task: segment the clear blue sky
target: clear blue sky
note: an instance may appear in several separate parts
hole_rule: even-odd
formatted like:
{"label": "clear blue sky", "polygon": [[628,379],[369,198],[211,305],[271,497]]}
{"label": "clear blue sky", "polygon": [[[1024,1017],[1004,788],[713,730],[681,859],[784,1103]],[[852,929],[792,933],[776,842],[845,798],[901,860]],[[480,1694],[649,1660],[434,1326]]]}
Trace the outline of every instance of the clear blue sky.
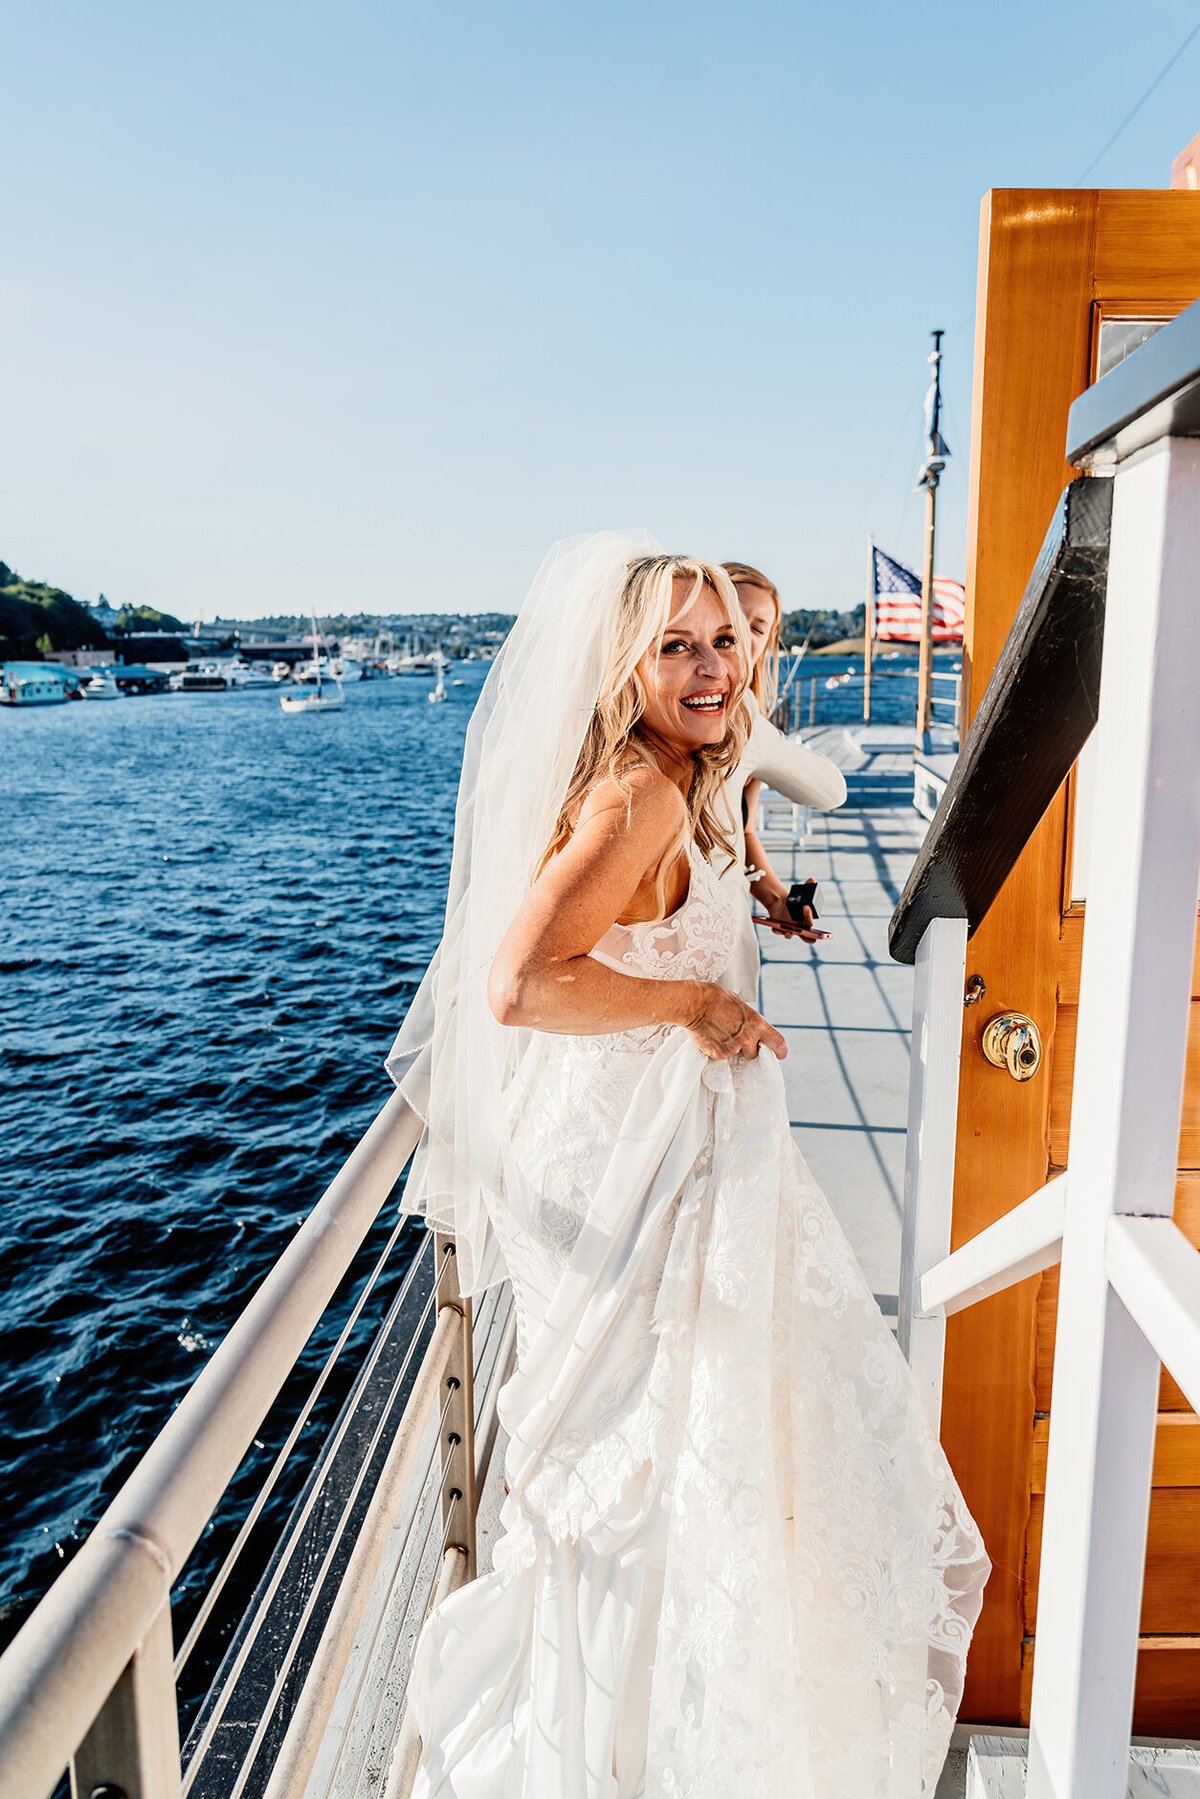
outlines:
{"label": "clear blue sky", "polygon": [[[41,0],[0,24],[4,117],[0,291],[0,556],[29,577],[193,617],[298,610],[512,609],[554,538],[607,525],[646,524],[672,549],[761,563],[794,605],[853,605],[862,595],[865,531],[902,558],[919,555],[920,505],[912,496],[929,328],[946,327],[949,468],[939,571],[962,575],[978,204],[989,185],[1071,185],[1200,15],[1198,0],[917,7],[694,0],[465,0],[454,7],[319,0],[80,5]],[[1174,153],[1200,128],[1200,38],[1091,178],[1104,186],[1165,186]]]}

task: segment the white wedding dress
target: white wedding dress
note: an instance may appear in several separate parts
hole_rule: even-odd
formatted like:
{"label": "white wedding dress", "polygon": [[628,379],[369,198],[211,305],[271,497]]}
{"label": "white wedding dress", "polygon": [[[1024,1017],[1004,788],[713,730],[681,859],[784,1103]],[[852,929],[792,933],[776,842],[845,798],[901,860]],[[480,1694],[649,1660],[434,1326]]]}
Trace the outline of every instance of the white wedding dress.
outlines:
{"label": "white wedding dress", "polygon": [[[424,1626],[408,1689],[423,1742],[417,1799],[909,1799],[932,1794],[954,1722],[966,1652],[989,1566],[980,1540],[899,1352],[830,1210],[791,1139],[781,1071],[772,1054],[712,1063],[677,1028],[646,1027],[604,1036],[533,1035],[509,1095],[502,1252],[512,1279],[519,1327],[518,1368],[502,1394],[509,1489],[494,1571],[451,1596]],[[715,980],[735,949],[739,901],[694,851],[689,898],[667,921],[611,929],[593,954],[624,973]]]}

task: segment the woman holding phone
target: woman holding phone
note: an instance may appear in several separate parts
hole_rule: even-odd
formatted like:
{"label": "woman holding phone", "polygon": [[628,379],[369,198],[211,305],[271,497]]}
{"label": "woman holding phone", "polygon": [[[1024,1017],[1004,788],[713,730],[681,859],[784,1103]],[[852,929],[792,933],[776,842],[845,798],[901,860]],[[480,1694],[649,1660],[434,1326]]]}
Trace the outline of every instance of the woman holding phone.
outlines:
{"label": "woman holding phone", "polygon": [[[829,811],[845,802],[845,779],[834,763],[786,736],[769,722],[777,697],[782,610],[778,589],[763,572],[744,562],[730,561],[721,566],[731,579],[748,626],[753,664],[747,699],[753,722],[746,750],[727,783],[727,799],[731,813],[731,829],[742,851],[739,864],[749,882],[750,894],[781,935],[794,935],[809,943],[827,939],[830,933],[814,928],[816,882],[806,880],[790,890],[776,874],[753,827],[759,796],[765,784],[794,802]],[[759,950],[748,907],[730,973],[731,984],[753,1004],[758,1000]]]}

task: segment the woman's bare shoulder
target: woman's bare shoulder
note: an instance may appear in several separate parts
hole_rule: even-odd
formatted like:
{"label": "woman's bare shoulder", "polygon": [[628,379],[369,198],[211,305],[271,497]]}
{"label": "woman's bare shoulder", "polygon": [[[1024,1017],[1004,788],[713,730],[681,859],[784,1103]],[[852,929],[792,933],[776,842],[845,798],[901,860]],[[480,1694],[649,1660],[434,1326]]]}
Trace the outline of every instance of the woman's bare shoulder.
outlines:
{"label": "woman's bare shoulder", "polygon": [[677,831],[686,818],[686,802],[679,788],[660,770],[639,762],[616,777],[605,778],[587,794],[579,815],[576,831],[589,827],[609,830],[649,842],[660,838],[664,843]]}

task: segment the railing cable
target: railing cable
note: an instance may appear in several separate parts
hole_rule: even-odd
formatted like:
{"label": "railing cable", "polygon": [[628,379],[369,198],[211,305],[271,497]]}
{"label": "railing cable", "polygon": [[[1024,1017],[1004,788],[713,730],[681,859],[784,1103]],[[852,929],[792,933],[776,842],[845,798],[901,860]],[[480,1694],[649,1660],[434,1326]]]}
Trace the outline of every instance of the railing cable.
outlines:
{"label": "railing cable", "polygon": [[[363,1290],[306,1399],[240,1529],[207,1591],[174,1662],[174,1676],[178,1680],[249,1537],[276,1485],[303,1429],[390,1256],[398,1238],[409,1221],[408,1215],[401,1214]],[[396,1301],[397,1307],[403,1304],[425,1253],[426,1245],[422,1244],[408,1270]]]}
{"label": "railing cable", "polygon": [[[321,1495],[321,1481],[314,1480],[293,1530],[288,1553],[281,1556],[256,1611],[254,1624],[241,1644],[184,1774],[184,1790],[186,1794],[220,1723],[236,1683],[241,1674],[274,1599],[291,1564],[292,1552]],[[373,1457],[384,1424],[390,1418],[417,1345],[436,1301],[437,1283],[435,1278],[393,1385],[391,1398],[381,1415],[347,1503],[352,1505],[360,1489],[363,1476]],[[327,1554],[308,1597],[300,1629],[305,1629],[332,1552],[340,1542],[347,1515],[343,1509]],[[325,1455],[325,1467],[331,1467],[351,1421],[347,1411],[334,1434]],[[377,1365],[384,1346],[384,1332],[376,1337],[360,1378],[364,1385]],[[274,1687],[264,1717],[268,1717],[278,1695]],[[433,1237],[429,1235],[417,1261],[423,1261]],[[263,1727],[262,1719],[252,1748],[256,1754]],[[289,1670],[297,1639],[293,1637],[288,1663]],[[244,1780],[229,1797],[235,1799],[241,1791]]]}
{"label": "railing cable", "polygon": [[[279,1669],[228,1798],[241,1799],[250,1777],[253,1765],[288,1679],[301,1643],[309,1625],[320,1593],[341,1543],[350,1516],[359,1497],[385,1429],[395,1410],[403,1378],[402,1371],[382,1412],[313,1581]],[[427,1316],[436,1295],[436,1285],[423,1315]],[[411,1344],[404,1366],[412,1356]]]}

